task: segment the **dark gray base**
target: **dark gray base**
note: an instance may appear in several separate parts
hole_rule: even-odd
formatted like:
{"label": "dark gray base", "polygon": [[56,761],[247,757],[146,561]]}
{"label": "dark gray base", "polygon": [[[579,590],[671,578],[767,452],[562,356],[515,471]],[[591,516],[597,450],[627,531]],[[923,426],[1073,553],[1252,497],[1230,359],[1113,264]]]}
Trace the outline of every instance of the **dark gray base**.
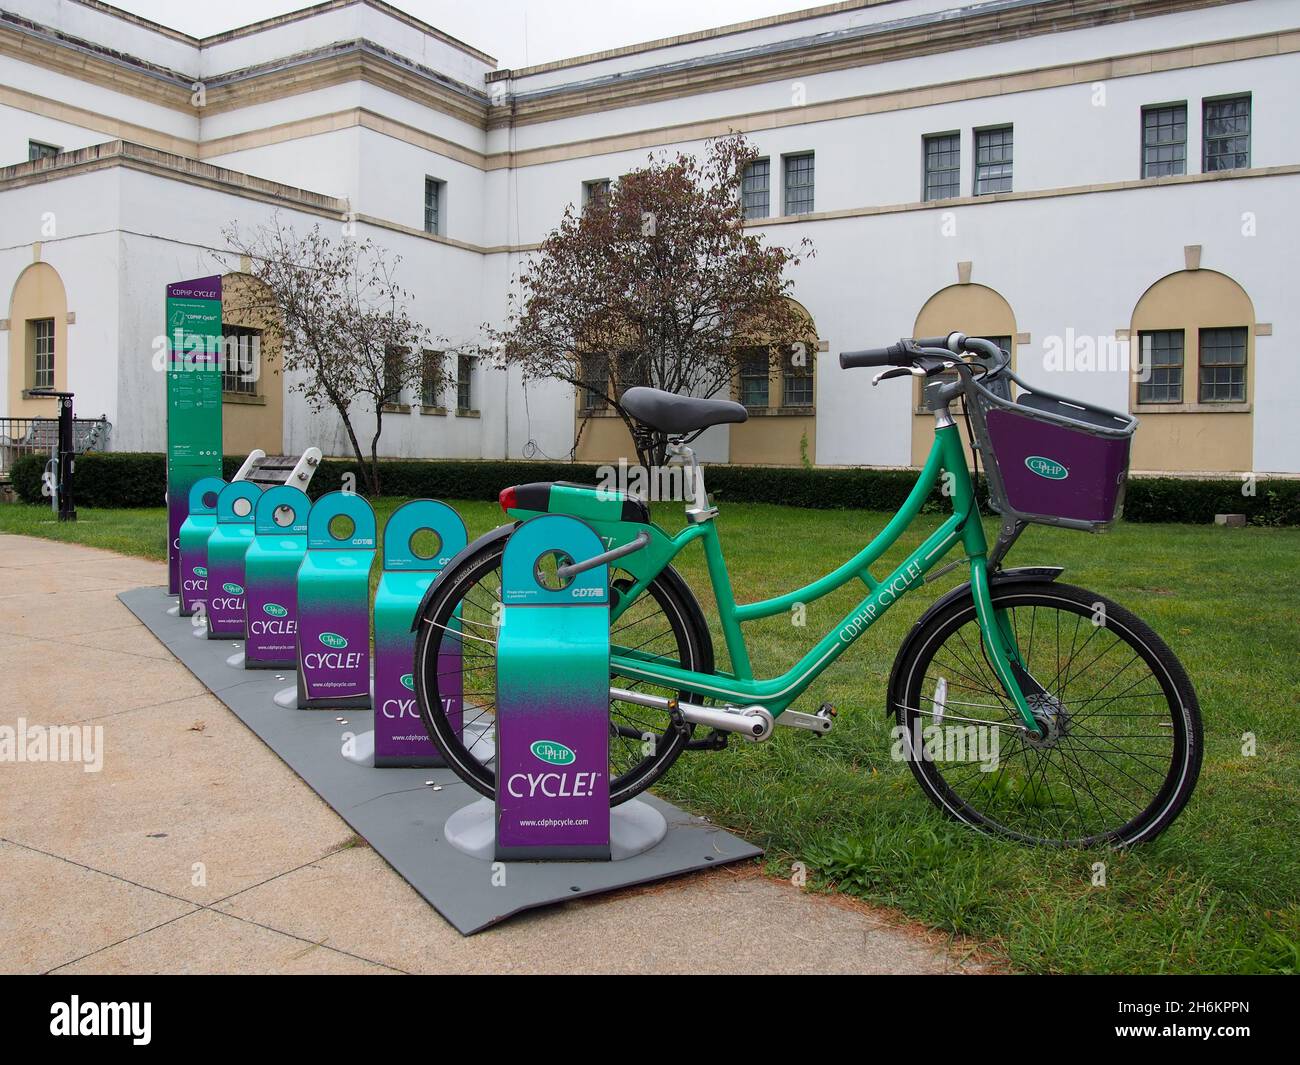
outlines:
{"label": "dark gray base", "polygon": [[[661,843],[668,831],[667,821],[658,809],[639,799],[634,799],[611,809],[610,842],[607,848],[589,848],[585,855],[563,854],[563,860],[571,860],[578,857],[600,860],[622,861],[646,852]],[[453,813],[444,826],[444,837],[451,845],[481,861],[516,860],[531,857],[555,858],[555,853],[542,853],[543,848],[534,848],[539,853],[531,854],[516,847],[509,858],[501,858],[496,838],[496,808],[493,799],[481,798]]]}
{"label": "dark gray base", "polygon": [[243,667],[247,670],[272,670],[284,672],[296,671],[296,660],[281,660],[275,661],[246,659]]}
{"label": "dark gray base", "polygon": [[523,910],[760,856],[761,850],[649,794],[640,797],[664,814],[669,830],[663,842],[643,854],[613,862],[485,862],[458,851],[443,839],[446,818],[478,796],[448,769],[372,768],[349,761],[342,753],[345,732],[357,737],[374,726],[368,709],[349,709],[335,715],[278,707],[272,699],[286,684],[270,673],[236,671],[224,662],[230,651],[215,641],[193,639],[191,621],[166,613],[174,598],[161,587],[125,591],[118,598],[161,640],[176,657],[274,751],[443,916],[463,934],[472,934]]}

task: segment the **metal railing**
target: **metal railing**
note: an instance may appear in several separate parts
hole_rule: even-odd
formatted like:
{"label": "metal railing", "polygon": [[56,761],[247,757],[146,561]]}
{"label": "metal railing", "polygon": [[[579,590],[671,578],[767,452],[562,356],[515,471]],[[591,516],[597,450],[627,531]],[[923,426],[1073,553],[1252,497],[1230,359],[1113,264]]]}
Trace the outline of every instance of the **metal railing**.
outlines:
{"label": "metal railing", "polygon": [[[13,464],[23,455],[32,454],[50,455],[54,451],[58,438],[58,419],[42,417],[28,418],[0,417],[0,481],[8,481]],[[112,425],[104,415],[99,418],[74,418],[74,450],[78,455],[87,451],[107,449]]]}

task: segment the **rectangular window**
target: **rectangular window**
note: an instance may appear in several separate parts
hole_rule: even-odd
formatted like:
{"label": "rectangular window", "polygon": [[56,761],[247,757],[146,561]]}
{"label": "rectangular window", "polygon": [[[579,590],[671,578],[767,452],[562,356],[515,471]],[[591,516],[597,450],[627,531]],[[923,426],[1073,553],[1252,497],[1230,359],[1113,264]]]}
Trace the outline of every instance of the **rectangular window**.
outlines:
{"label": "rectangular window", "polygon": [[1186,174],[1187,108],[1185,103],[1143,108],[1142,113],[1142,178]]}
{"label": "rectangular window", "polygon": [[1183,403],[1184,334],[1183,330],[1159,330],[1139,332],[1139,355],[1141,368],[1146,372],[1147,380],[1138,382],[1138,403]]}
{"label": "rectangular window", "polygon": [[738,374],[739,378],[738,401],[746,407],[767,409],[769,403],[769,388],[770,354],[766,347],[754,347],[741,350],[738,362]]}
{"label": "rectangular window", "polygon": [[582,203],[584,207],[593,202],[603,202],[607,201],[610,193],[611,183],[610,179],[599,179],[583,182],[582,191]]}
{"label": "rectangular window", "polygon": [[770,213],[770,159],[758,159],[749,163],[745,168],[742,179],[742,202],[745,219],[766,218]]}
{"label": "rectangular window", "polygon": [[[812,357],[807,344],[797,346],[791,345],[785,352],[782,362],[782,407],[812,407],[814,403],[814,390]],[[796,360],[796,352],[801,353]]]}
{"label": "rectangular window", "polygon": [[1013,135],[1013,126],[975,131],[975,168],[974,195],[984,195],[1012,191]]}
{"label": "rectangular window", "polygon": [[472,385],[475,360],[472,356],[459,355],[457,359],[457,412],[466,412],[475,410],[473,389]]}
{"label": "rectangular window", "polygon": [[391,405],[400,404],[402,396],[405,352],[401,348],[389,347],[385,350],[383,370],[383,381],[384,403]]}
{"label": "rectangular window", "polygon": [[1251,98],[1249,94],[1230,98],[1203,101],[1203,171],[1208,172],[1250,167]]}
{"label": "rectangular window", "polygon": [[[923,394],[926,387],[935,382],[955,382],[958,378],[958,371],[950,370],[938,373],[917,382],[917,414],[923,411]],[[1000,349],[1010,354],[1012,350],[1012,338],[1008,335],[990,335],[977,338],[991,342]],[[991,383],[987,387],[996,394],[1009,401],[1011,399],[1009,383],[1004,380]],[[971,362],[990,366],[990,360],[981,355],[971,357]]]}
{"label": "rectangular window", "polygon": [[438,408],[443,384],[442,377],[444,362],[444,352],[426,349],[422,351],[421,366],[421,380],[420,403],[423,408]]}
{"label": "rectangular window", "polygon": [[28,341],[32,365],[32,388],[55,388],[55,323],[53,318],[33,319],[27,322]]}
{"label": "rectangular window", "polygon": [[958,196],[960,183],[960,135],[955,133],[927,136],[923,138],[924,158],[924,178],[923,197],[925,201],[939,200]]}
{"label": "rectangular window", "polygon": [[593,412],[605,410],[608,402],[609,372],[609,357],[603,353],[587,353],[581,357],[579,369],[581,381],[584,387],[579,389],[579,406],[585,412]]}
{"label": "rectangular window", "polygon": [[261,330],[222,323],[223,343],[221,373],[221,388],[224,393],[240,395],[257,395],[260,372],[260,350],[262,334]]}
{"label": "rectangular window", "polygon": [[624,352],[618,354],[616,362],[617,379],[616,384],[617,396],[621,398],[623,394],[628,388],[648,385],[649,381],[646,369],[646,361],[642,352]]}
{"label": "rectangular window", "polygon": [[424,228],[426,233],[440,235],[444,233],[445,182],[433,178],[425,177]]}
{"label": "rectangular window", "polygon": [[29,156],[29,161],[34,161],[52,158],[60,153],[61,149],[53,145],[33,140],[29,140],[28,144]]}
{"label": "rectangular window", "polygon": [[797,154],[784,157],[784,188],[785,192],[784,215],[796,215],[813,212],[814,208],[814,192],[815,178],[814,153]]}
{"label": "rectangular window", "polygon": [[1199,334],[1200,376],[1199,398],[1202,403],[1244,403],[1246,399],[1246,363],[1247,331],[1245,327],[1201,329]]}

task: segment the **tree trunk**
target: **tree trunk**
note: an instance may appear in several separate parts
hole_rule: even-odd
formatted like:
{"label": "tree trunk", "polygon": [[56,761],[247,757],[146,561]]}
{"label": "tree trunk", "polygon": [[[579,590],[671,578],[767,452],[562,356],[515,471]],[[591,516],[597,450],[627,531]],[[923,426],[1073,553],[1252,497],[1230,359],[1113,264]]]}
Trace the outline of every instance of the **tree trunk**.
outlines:
{"label": "tree trunk", "polygon": [[350,417],[350,408],[336,403],[335,405],[340,415],[359,466],[364,477],[367,473],[363,451],[356,436]]}
{"label": "tree trunk", "polygon": [[377,498],[380,493],[380,471],[377,453],[377,444],[382,431],[382,404],[376,404],[376,422],[375,431],[370,444],[370,456],[369,479],[372,498]]}

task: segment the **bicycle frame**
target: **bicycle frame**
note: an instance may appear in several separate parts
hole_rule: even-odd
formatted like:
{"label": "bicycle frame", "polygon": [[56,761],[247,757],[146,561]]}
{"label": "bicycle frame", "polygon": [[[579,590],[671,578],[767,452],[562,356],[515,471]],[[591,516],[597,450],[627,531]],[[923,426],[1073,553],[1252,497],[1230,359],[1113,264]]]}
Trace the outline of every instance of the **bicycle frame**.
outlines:
{"label": "bicycle frame", "polygon": [[[959,542],[969,560],[972,589],[985,648],[995,671],[1028,729],[1041,733],[1012,668],[1020,659],[1013,632],[1002,611],[995,611],[990,598],[986,540],[958,428],[950,419],[939,423],[931,450],[917,481],[899,511],[863,549],[832,572],[803,587],[772,598],[745,604],[737,604],[712,512],[670,536],[655,524],[602,520],[581,514],[611,550],[647,533],[650,542],[618,563],[634,578],[632,587],[624,590],[612,615],[616,634],[618,617],[686,546],[698,540],[702,545],[732,670],[698,673],[630,648],[611,646],[611,673],[740,706],[761,705],[777,718],[845,651]],[[868,595],[786,673],[770,679],[755,678],[741,625],[747,622],[779,614],[827,595],[855,579],[863,581]],[[882,581],[874,579],[868,569],[893,546],[915,518],[943,474],[949,474],[954,512]]]}

